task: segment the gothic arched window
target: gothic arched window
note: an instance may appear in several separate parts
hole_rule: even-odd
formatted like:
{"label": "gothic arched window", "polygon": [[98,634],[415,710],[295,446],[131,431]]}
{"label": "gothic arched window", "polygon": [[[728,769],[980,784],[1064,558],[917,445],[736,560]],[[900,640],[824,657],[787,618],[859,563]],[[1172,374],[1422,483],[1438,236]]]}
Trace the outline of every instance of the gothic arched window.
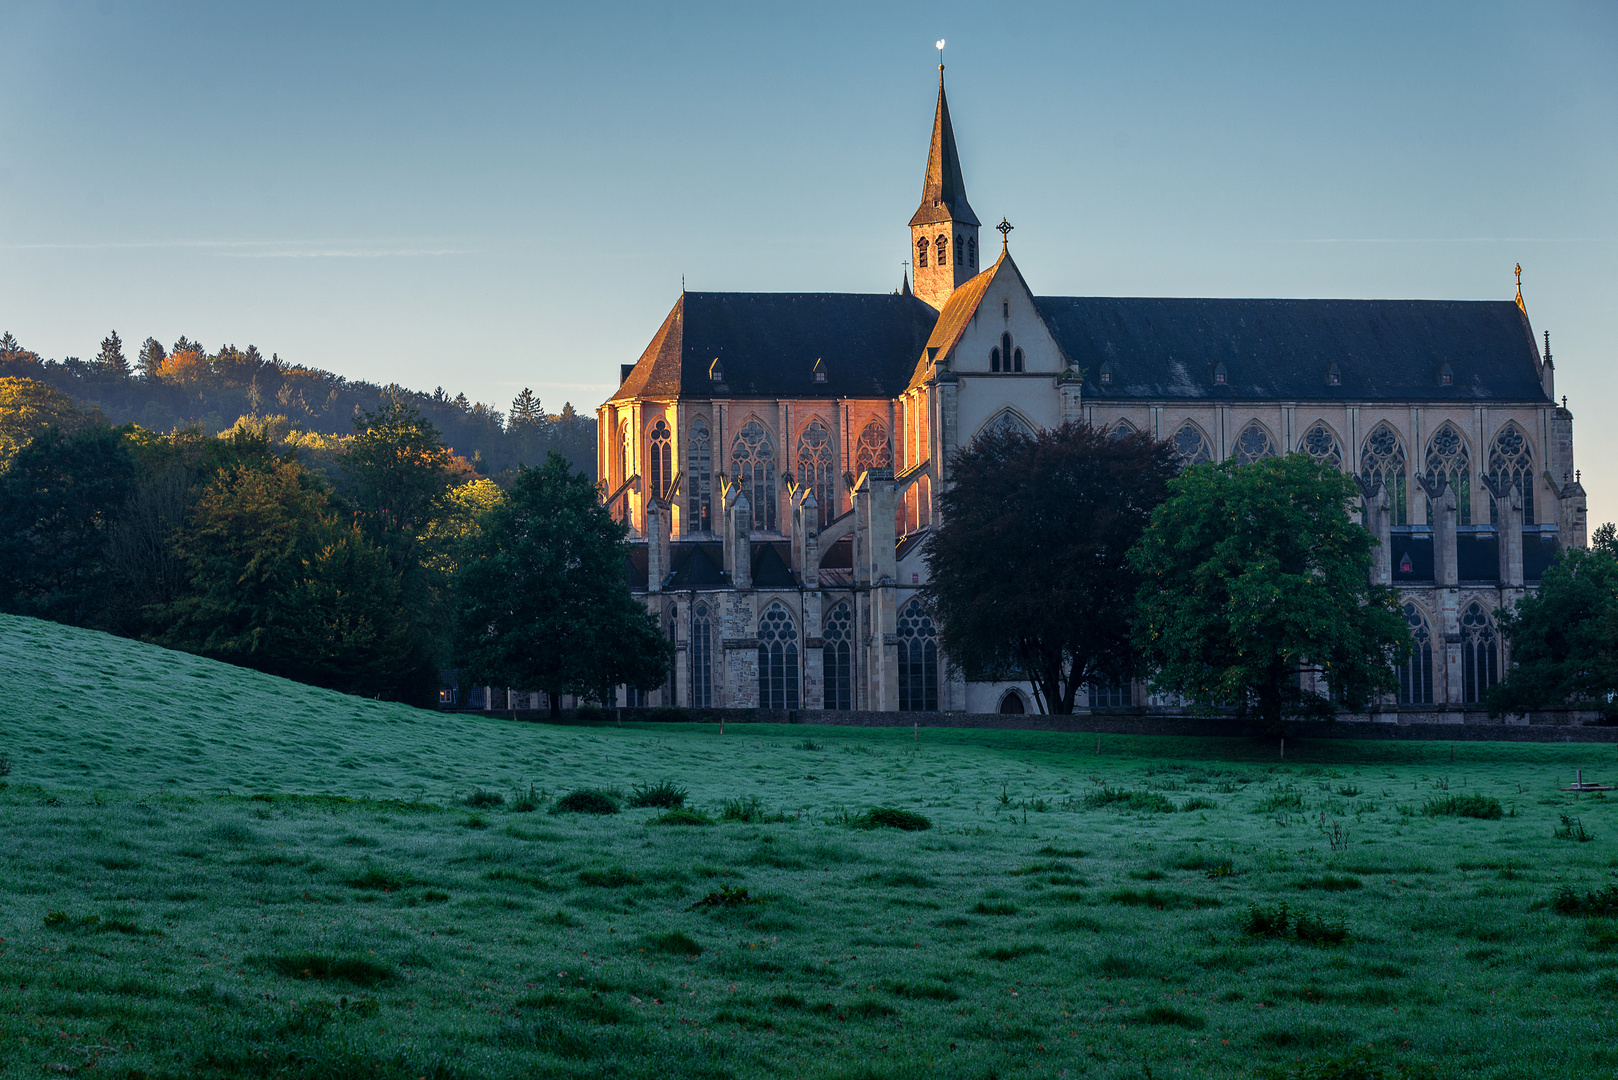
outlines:
{"label": "gothic arched window", "polygon": [[1317,422],[1305,432],[1298,448],[1318,462],[1325,463],[1340,471],[1342,464],[1342,450],[1337,438],[1323,422]]}
{"label": "gothic arched window", "polygon": [[653,423],[648,432],[649,451],[650,493],[660,499],[666,498],[673,476],[672,450],[670,429],[665,419],[659,416]]}
{"label": "gothic arched window", "polygon": [[948,261],[949,239],[947,235],[940,234],[935,241],[936,262],[938,266],[943,267],[948,265]]}
{"label": "gothic arched window", "polygon": [[1360,466],[1360,478],[1368,488],[1380,483],[1388,491],[1391,525],[1402,526],[1407,524],[1406,490],[1407,486],[1406,455],[1402,442],[1389,423],[1381,422],[1373,429],[1364,441]]}
{"label": "gothic arched window", "polygon": [[857,476],[873,468],[883,468],[891,466],[892,458],[886,428],[874,418],[866,424],[858,439],[855,456],[855,475]]}
{"label": "gothic arched window", "polygon": [[914,598],[899,611],[897,625],[898,653],[899,711],[937,711],[939,674],[937,635],[933,620],[920,600]]}
{"label": "gothic arched window", "polygon": [[1250,423],[1238,434],[1235,445],[1235,455],[1241,465],[1251,464],[1263,458],[1275,455],[1274,445],[1267,431],[1255,421]]}
{"label": "gothic arched window", "polygon": [[773,530],[777,528],[776,485],[776,469],[774,447],[767,431],[757,420],[750,419],[739,430],[732,447],[732,458],[734,470],[751,505],[752,527],[756,529]]}
{"label": "gothic arched window", "polygon": [[1025,714],[1027,710],[1025,701],[1020,691],[1013,689],[1005,691],[996,710],[1000,714]]}
{"label": "gothic arched window", "polygon": [[853,708],[852,644],[853,640],[852,608],[846,600],[833,605],[823,618],[823,644],[825,699],[825,709],[848,710]]}
{"label": "gothic arched window", "polygon": [[1123,438],[1131,435],[1138,434],[1137,429],[1126,420],[1120,419],[1108,432],[1110,438],[1116,439]]}
{"label": "gothic arched window", "polygon": [[1461,614],[1463,699],[1466,704],[1483,703],[1488,689],[1499,681],[1498,637],[1490,617],[1475,600]]}
{"label": "gothic arched window", "polygon": [[1212,461],[1211,449],[1206,438],[1200,429],[1190,422],[1186,422],[1178,429],[1173,437],[1174,446],[1184,465],[1188,466],[1205,464]]}
{"label": "gothic arched window", "polygon": [[[1458,510],[1459,524],[1468,526],[1471,522],[1470,465],[1468,447],[1457,428],[1451,423],[1445,422],[1429,440],[1425,459],[1426,475],[1429,485],[1441,477],[1454,489]],[[1429,499],[1427,520],[1432,521],[1433,510]]]}
{"label": "gothic arched window", "polygon": [[796,710],[798,706],[798,631],[786,609],[778,600],[771,603],[760,619],[757,633],[758,647],[759,708]]}
{"label": "gothic arched window", "polygon": [[1412,636],[1413,650],[1410,656],[1397,667],[1400,704],[1431,704],[1433,699],[1432,645],[1430,632],[1422,612],[1412,603],[1404,604],[1403,613]]}
{"label": "gothic arched window", "polygon": [[688,654],[690,669],[691,707],[697,708],[713,707],[713,626],[712,617],[718,612],[705,600],[698,600],[691,608],[691,622]]}
{"label": "gothic arched window", "polygon": [[990,356],[991,362],[991,372],[999,373],[1002,368],[1002,355],[1000,347],[992,347]]}
{"label": "gothic arched window", "polygon": [[928,254],[929,242],[927,238],[923,237],[916,241],[917,254],[916,257],[916,264],[918,268],[923,268],[928,266]]}
{"label": "gothic arched window", "polygon": [[689,434],[690,444],[688,448],[688,474],[685,485],[688,496],[689,519],[684,531],[712,531],[712,480],[711,469],[712,449],[709,429],[706,421],[698,416],[692,423]]}
{"label": "gothic arched window", "polygon": [[1012,371],[1020,373],[1024,371],[1024,353],[1021,347],[1016,347],[1012,354]]}
{"label": "gothic arched window", "polygon": [[984,425],[981,431],[986,432],[1012,432],[1023,435],[1033,435],[1029,425],[1015,412],[1008,408],[1003,410]]}
{"label": "gothic arched window", "polygon": [[[1497,487],[1515,488],[1521,493],[1524,513],[1524,524],[1534,524],[1532,449],[1522,430],[1513,423],[1508,423],[1497,435],[1491,447],[1489,458],[1489,472]],[[1491,524],[1499,525],[1499,511],[1491,494]]]}
{"label": "gothic arched window", "polygon": [[833,515],[832,454],[830,431],[822,421],[815,417],[806,424],[799,438],[797,450],[797,483],[814,491],[818,508],[819,524],[823,527]]}

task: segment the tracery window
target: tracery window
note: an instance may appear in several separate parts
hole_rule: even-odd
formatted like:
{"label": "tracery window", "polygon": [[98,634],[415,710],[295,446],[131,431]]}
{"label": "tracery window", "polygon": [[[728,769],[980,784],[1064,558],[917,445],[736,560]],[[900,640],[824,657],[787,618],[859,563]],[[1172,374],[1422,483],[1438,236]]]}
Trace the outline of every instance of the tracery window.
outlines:
{"label": "tracery window", "polygon": [[1121,419],[1109,430],[1109,437],[1116,439],[1123,438],[1137,433],[1137,430],[1127,420]]}
{"label": "tracery window", "polygon": [[777,526],[776,472],[774,446],[767,431],[757,420],[749,420],[739,430],[732,447],[732,458],[734,470],[751,505],[753,529],[774,530]]}
{"label": "tracery window", "polygon": [[692,613],[688,651],[690,670],[691,706],[695,708],[713,707],[713,612],[706,600],[699,600],[690,608]]}
{"label": "tracery window", "polygon": [[[1489,454],[1489,472],[1497,487],[1514,487],[1521,493],[1524,513],[1524,524],[1534,524],[1532,450],[1521,429],[1512,423],[1508,423],[1495,438]],[[1491,494],[1491,523],[1499,526],[1499,508]]]}
{"label": "tracery window", "polygon": [[712,531],[712,478],[711,471],[712,449],[709,429],[706,421],[698,416],[692,423],[689,434],[690,444],[688,448],[688,477],[685,485],[688,495],[689,519],[686,531]]}
{"label": "tracery window", "polygon": [[1256,422],[1251,422],[1236,436],[1235,455],[1239,463],[1245,465],[1253,463],[1263,458],[1276,455],[1274,446],[1268,433]]}
{"label": "tracery window", "polygon": [[852,609],[846,600],[833,605],[823,618],[823,654],[826,709],[848,710],[853,708],[852,640],[853,636]]}
{"label": "tracery window", "polygon": [[1090,708],[1126,708],[1132,705],[1131,687],[1128,683],[1114,682],[1092,682],[1088,686]]}
{"label": "tracery window", "polygon": [[937,711],[939,671],[936,628],[930,615],[919,599],[913,599],[900,610],[897,623],[898,653],[899,711]]}
{"label": "tracery window", "polygon": [[1407,487],[1406,456],[1402,442],[1389,424],[1382,422],[1375,427],[1363,442],[1359,476],[1367,488],[1373,487],[1379,482],[1388,491],[1391,525],[1402,526],[1407,524]]}
{"label": "tracery window", "polygon": [[988,422],[982,430],[986,432],[1012,432],[1024,435],[1031,435],[1032,431],[1026,423],[1012,410],[1008,408],[1003,410]]}
{"label": "tracery window", "polygon": [[797,482],[815,493],[819,524],[823,527],[833,515],[832,452],[830,430],[817,417],[807,423],[800,435],[797,450]]}
{"label": "tracery window", "polygon": [[883,468],[891,466],[892,457],[886,429],[881,423],[873,419],[863,429],[857,441],[855,457],[855,475],[859,475],[873,468]]}
{"label": "tracery window", "polygon": [[1173,442],[1184,466],[1207,464],[1212,461],[1211,449],[1207,439],[1200,429],[1190,422],[1186,422],[1174,433]]}
{"label": "tracery window", "polygon": [[1488,689],[1499,681],[1498,638],[1490,617],[1475,600],[1461,614],[1463,701],[1472,704],[1483,702]]}
{"label": "tracery window", "polygon": [[949,240],[948,236],[940,234],[935,241],[936,260],[938,266],[943,267],[948,265],[948,260]]}
{"label": "tracery window", "polygon": [[[617,452],[618,452],[618,484],[625,484],[630,479],[633,460],[633,433],[627,419],[619,424]],[[615,512],[616,516],[626,524],[630,524],[630,499],[629,492],[625,491]]]}
{"label": "tracery window", "polygon": [[796,710],[799,706],[798,675],[798,631],[786,609],[778,600],[771,603],[760,619],[757,634],[758,646],[759,708]]}
{"label": "tracery window", "polygon": [[1318,462],[1328,464],[1335,469],[1341,469],[1343,457],[1341,447],[1336,437],[1324,423],[1317,422],[1305,432],[1299,448]]}
{"label": "tracery window", "polygon": [[673,477],[671,437],[669,426],[664,418],[659,417],[652,424],[649,433],[649,451],[650,493],[661,499],[666,498]]}
{"label": "tracery window", "polygon": [[924,268],[928,266],[928,254],[929,242],[927,238],[923,237],[916,241],[917,254],[916,259],[916,264],[918,268]]}
{"label": "tracery window", "polygon": [[[1432,485],[1440,476],[1454,489],[1458,508],[1459,524],[1467,526],[1471,522],[1470,462],[1466,443],[1452,423],[1446,422],[1434,434],[1428,444],[1425,461],[1427,482]],[[1433,509],[1429,498],[1428,505],[1428,521],[1433,520]]]}
{"label": "tracery window", "polygon": [[1406,602],[1403,613],[1413,639],[1413,653],[1397,667],[1399,683],[1399,703],[1404,704],[1431,704],[1433,699],[1432,645],[1430,632],[1423,614],[1414,604]]}

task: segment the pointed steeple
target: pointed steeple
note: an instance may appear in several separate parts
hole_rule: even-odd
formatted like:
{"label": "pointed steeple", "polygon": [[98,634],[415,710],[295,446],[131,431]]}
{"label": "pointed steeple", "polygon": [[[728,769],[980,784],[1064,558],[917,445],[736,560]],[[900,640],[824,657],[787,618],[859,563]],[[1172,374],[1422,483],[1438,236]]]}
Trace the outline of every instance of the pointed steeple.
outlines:
{"label": "pointed steeple", "polygon": [[964,179],[949,113],[943,75],[944,66],[939,64],[940,78],[935,120],[924,181],[921,204],[909,223],[914,226],[947,221],[973,226],[980,225],[967,200]]}

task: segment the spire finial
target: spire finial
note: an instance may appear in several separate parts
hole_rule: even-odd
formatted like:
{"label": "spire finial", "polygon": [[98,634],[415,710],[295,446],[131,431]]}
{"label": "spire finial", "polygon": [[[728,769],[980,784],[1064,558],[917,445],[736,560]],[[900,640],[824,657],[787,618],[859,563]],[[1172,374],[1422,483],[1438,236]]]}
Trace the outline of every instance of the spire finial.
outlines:
{"label": "spire finial", "polygon": [[1548,364],[1552,361],[1552,355],[1550,347],[1550,333],[1548,329],[1544,331],[1544,339],[1545,343],[1543,361]]}
{"label": "spire finial", "polygon": [[943,52],[946,43],[944,38],[936,41],[935,46],[939,53],[939,64],[940,78],[942,82],[944,68],[943,57]]}
{"label": "spire finial", "polygon": [[1515,267],[1517,289],[1515,301],[1520,310],[1525,310],[1525,306],[1521,291],[1521,279],[1522,269],[1519,262]]}
{"label": "spire finial", "polygon": [[1008,251],[1008,245],[1009,233],[1014,227],[1003,217],[1002,222],[998,225],[994,227],[1002,233],[1003,251]]}

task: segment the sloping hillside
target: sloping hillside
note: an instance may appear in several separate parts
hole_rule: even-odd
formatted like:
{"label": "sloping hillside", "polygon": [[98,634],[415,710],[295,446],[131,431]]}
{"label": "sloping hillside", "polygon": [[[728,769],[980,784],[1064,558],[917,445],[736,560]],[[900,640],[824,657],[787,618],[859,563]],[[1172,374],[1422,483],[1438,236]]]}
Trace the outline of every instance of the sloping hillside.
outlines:
{"label": "sloping hillside", "polygon": [[510,790],[518,784],[571,773],[570,765],[594,763],[593,775],[611,752],[604,738],[586,730],[545,727],[473,716],[442,715],[397,704],[365,700],[107,634],[0,614],[0,750],[14,762],[10,782],[57,788],[197,792],[314,792],[382,798],[439,798],[480,785]]}

